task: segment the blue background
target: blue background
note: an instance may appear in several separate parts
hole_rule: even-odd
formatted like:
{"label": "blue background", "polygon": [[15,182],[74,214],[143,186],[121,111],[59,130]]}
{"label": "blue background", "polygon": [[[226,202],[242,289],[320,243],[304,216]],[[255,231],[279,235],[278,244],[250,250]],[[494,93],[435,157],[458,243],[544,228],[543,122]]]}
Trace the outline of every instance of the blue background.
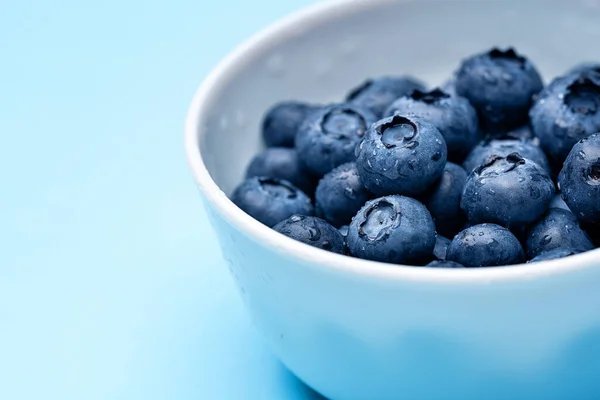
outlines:
{"label": "blue background", "polygon": [[21,0],[0,4],[0,363],[0,399],[311,399],[317,397],[284,370],[268,351],[249,320],[221,259],[214,235],[208,225],[183,152],[183,124],[188,105],[198,84],[215,64],[241,40],[278,18],[307,4],[310,0],[199,0],[61,1]]}

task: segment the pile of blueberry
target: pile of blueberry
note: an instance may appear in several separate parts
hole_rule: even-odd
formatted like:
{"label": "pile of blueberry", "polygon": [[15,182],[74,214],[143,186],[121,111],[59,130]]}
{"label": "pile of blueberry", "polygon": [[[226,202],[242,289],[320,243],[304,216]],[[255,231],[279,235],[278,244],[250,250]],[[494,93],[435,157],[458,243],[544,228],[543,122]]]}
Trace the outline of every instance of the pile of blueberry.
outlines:
{"label": "pile of blueberry", "polygon": [[450,81],[441,87],[429,91],[421,82],[409,77],[383,77],[366,81],[350,92],[344,102],[326,105],[286,102],[274,105],[264,116],[262,131],[267,149],[252,160],[245,179],[233,192],[231,200],[251,216],[284,235],[325,250],[366,259],[399,264],[448,268],[488,267],[554,259],[593,249],[600,238],[600,64],[577,66],[545,86],[533,63],[513,49],[495,49],[466,58]]}

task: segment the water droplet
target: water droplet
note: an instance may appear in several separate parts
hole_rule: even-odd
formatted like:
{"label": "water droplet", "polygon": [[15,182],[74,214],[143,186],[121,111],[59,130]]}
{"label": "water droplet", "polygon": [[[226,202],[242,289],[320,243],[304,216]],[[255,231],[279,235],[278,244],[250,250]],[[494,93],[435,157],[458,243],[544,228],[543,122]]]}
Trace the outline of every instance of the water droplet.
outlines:
{"label": "water droplet", "polygon": [[479,236],[483,236],[484,234],[484,232],[480,231],[479,234]]}
{"label": "water droplet", "polygon": [[479,182],[481,184],[485,184],[485,179],[483,178],[481,178]]}
{"label": "water droplet", "polygon": [[486,205],[485,209],[488,213],[490,210],[491,209],[487,206]]}
{"label": "water droplet", "polygon": [[521,177],[519,177],[518,180],[519,183],[521,183],[525,181],[525,178]]}

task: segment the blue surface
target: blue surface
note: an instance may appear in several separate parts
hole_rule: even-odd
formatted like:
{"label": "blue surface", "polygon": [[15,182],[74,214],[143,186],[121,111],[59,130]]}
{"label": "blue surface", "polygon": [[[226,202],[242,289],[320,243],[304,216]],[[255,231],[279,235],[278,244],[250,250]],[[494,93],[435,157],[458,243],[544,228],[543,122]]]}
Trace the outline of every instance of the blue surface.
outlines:
{"label": "blue surface", "polygon": [[146,399],[302,399],[315,398],[271,356],[248,319],[221,258],[184,158],[182,138],[186,109],[197,86],[210,69],[237,43],[267,24],[311,1],[241,0],[198,1],[114,0],[98,2],[5,1],[0,8],[0,183],[0,399]]}

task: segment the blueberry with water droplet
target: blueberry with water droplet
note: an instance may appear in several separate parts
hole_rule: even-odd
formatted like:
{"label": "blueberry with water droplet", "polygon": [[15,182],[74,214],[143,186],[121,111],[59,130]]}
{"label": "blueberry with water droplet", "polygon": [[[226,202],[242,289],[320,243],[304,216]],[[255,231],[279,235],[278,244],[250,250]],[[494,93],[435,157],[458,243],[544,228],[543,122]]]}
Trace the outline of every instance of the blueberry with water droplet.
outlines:
{"label": "blueberry with water droplet", "polygon": [[295,215],[279,223],[273,227],[274,230],[300,242],[325,250],[341,254],[345,254],[345,248],[343,235],[335,228],[325,221],[317,217],[301,215]]}
{"label": "blueberry with water droplet", "polygon": [[507,229],[496,224],[485,223],[470,227],[462,231],[454,237],[448,249],[447,260],[456,262],[461,264],[468,268],[473,268],[517,264],[525,261],[525,257],[523,249],[518,239]]}
{"label": "blueberry with water droplet", "polygon": [[300,158],[310,172],[318,176],[322,176],[337,166],[354,160],[357,147],[371,124],[376,121],[376,117],[368,110],[349,104],[333,104],[316,110],[309,114],[300,127],[296,136],[295,145]]}
{"label": "blueberry with water droplet", "polygon": [[531,109],[530,114],[531,123],[534,134],[540,141],[541,146],[556,166],[560,167],[576,142],[590,135],[600,131],[600,74],[584,71],[557,78],[544,89]]}
{"label": "blueberry with water droplet", "polygon": [[[475,223],[490,222],[513,228],[525,226],[541,217],[548,208],[555,192],[554,184],[548,173],[536,163],[522,157],[515,152],[505,157],[495,157],[489,162],[476,168],[469,176],[466,181],[461,201],[461,206],[470,221]],[[481,183],[481,178],[485,178],[485,183]]]}
{"label": "blueberry with water droplet", "polygon": [[281,221],[295,214],[309,215],[313,215],[313,206],[310,199],[307,195],[287,181],[268,177],[251,177],[243,181],[233,192],[230,199],[240,208],[255,219],[270,227],[272,227]]}
{"label": "blueberry with water droplet", "polygon": [[373,195],[365,188],[359,175],[355,162],[343,164],[328,173],[320,180],[315,193],[315,205],[317,215],[323,218],[333,225],[338,227],[349,223],[353,217],[358,211]]}
{"label": "blueberry with water droplet", "polygon": [[457,73],[455,86],[457,94],[467,98],[478,112],[480,124],[485,132],[501,132],[519,127],[528,123],[528,112],[534,98],[543,88],[541,76],[531,62],[511,48],[504,50],[494,48],[489,51],[471,56],[463,61]]}
{"label": "blueberry with water droplet", "polygon": [[399,194],[413,196],[423,192],[441,176],[446,163],[447,151],[444,139],[436,127],[420,118],[396,115],[378,121],[369,128],[357,153],[356,165],[360,176],[366,188],[377,195]]}
{"label": "blueberry with water droplet", "polygon": [[430,214],[424,205],[412,198],[396,195],[371,200],[364,205],[353,219],[349,227],[347,238],[347,246],[351,255],[366,259],[399,264],[416,265],[422,265],[429,260],[435,245],[435,226]]}
{"label": "blueberry with water droplet", "polygon": [[530,258],[534,258],[540,254],[558,248],[567,248],[576,250],[579,252],[587,251],[594,248],[590,238],[579,226],[576,216],[569,211],[557,208],[550,208],[540,221],[536,222],[529,230],[527,235],[526,246],[527,253]]}
{"label": "blueberry with water droplet", "polygon": [[558,178],[561,190],[561,196],[570,209],[577,217],[585,228],[594,228],[596,231],[600,226],[600,133],[596,133],[580,141],[574,145],[565,162]]}
{"label": "blueberry with water droplet", "polygon": [[452,96],[438,88],[429,92],[416,90],[409,95],[400,98],[393,102],[385,112],[385,116],[393,116],[394,114],[415,116],[426,120],[436,126],[446,141],[449,160],[462,161],[467,153],[476,145],[480,138],[479,126],[476,112],[467,99],[457,96]]}

